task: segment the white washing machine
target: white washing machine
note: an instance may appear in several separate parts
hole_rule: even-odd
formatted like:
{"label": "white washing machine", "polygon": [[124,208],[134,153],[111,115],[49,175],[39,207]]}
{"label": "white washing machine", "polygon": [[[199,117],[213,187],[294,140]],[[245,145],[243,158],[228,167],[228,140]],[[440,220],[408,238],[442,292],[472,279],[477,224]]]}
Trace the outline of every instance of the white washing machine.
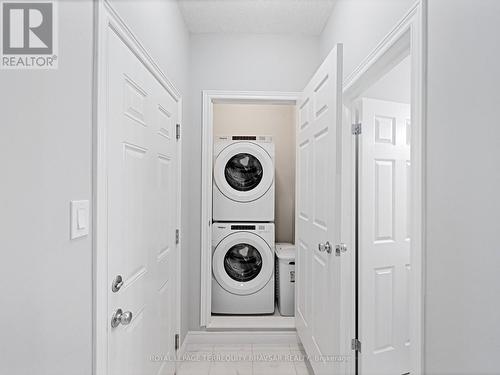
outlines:
{"label": "white washing machine", "polygon": [[213,223],[212,287],[212,313],[225,314],[269,314],[274,313],[275,304],[274,255],[274,224],[270,223]]}
{"label": "white washing machine", "polygon": [[213,221],[255,221],[259,222],[274,221],[275,211],[275,152],[272,137],[264,136],[217,136],[214,140],[213,201]]}

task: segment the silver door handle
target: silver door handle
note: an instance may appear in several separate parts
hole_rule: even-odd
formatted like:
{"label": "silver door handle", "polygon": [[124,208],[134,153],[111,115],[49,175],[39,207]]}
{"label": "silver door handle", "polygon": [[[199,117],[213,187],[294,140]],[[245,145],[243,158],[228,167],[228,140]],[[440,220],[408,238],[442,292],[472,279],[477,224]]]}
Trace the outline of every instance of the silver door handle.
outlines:
{"label": "silver door handle", "polygon": [[133,316],[132,312],[129,311],[123,312],[122,309],[117,309],[115,313],[113,315],[111,321],[111,327],[114,328],[118,327],[120,324],[125,325],[129,325],[131,321]]}
{"label": "silver door handle", "polygon": [[341,244],[336,245],[336,256],[341,256],[342,253],[346,253],[347,251],[347,245],[343,243],[339,243]]}
{"label": "silver door handle", "polygon": [[318,250],[321,252],[325,252],[325,251],[329,254],[333,253],[332,252],[332,245],[331,245],[328,240],[327,242],[323,244],[324,243],[319,243],[318,246]]}

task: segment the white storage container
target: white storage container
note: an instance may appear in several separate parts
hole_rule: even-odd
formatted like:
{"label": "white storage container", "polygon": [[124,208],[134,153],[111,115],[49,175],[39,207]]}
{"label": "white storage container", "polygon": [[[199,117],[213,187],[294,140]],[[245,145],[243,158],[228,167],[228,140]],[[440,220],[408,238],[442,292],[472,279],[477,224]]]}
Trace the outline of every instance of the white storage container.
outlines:
{"label": "white storage container", "polygon": [[275,247],[276,261],[275,265],[276,267],[275,275],[276,279],[276,297],[279,311],[282,316],[294,316],[295,272],[295,245],[287,243],[276,243]]}

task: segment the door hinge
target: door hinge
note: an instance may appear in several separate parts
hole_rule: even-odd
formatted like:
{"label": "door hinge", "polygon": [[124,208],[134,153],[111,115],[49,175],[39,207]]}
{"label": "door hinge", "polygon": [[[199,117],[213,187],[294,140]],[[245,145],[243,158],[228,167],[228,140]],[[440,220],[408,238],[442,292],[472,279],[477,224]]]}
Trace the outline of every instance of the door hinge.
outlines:
{"label": "door hinge", "polygon": [[352,134],[355,135],[360,135],[362,132],[362,124],[360,123],[354,123],[356,124],[352,124]]}
{"label": "door hinge", "polygon": [[174,345],[176,352],[179,348],[179,334],[175,334],[174,339]]}
{"label": "door hinge", "polygon": [[181,136],[181,126],[178,122],[176,125],[176,139],[179,140]]}
{"label": "door hinge", "polygon": [[352,350],[357,352],[361,352],[361,342],[357,339],[352,339],[351,344],[351,348]]}
{"label": "door hinge", "polygon": [[179,244],[180,240],[180,230],[178,229],[176,229],[175,234],[175,243],[178,244]]}

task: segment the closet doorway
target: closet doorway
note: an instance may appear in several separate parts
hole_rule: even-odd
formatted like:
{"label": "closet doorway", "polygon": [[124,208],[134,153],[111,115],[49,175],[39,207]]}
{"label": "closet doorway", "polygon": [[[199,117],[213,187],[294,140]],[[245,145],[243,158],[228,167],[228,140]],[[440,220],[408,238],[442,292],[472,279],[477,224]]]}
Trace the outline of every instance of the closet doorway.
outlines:
{"label": "closet doorway", "polygon": [[420,27],[421,7],[416,5],[354,73],[347,79],[344,89],[344,103],[346,107],[345,130],[349,129],[352,140],[346,143],[345,158],[350,160],[352,211],[354,217],[352,231],[355,247],[352,259],[354,263],[353,294],[353,338],[351,342],[355,357],[352,373],[366,375],[402,375],[412,373],[422,373],[422,313],[423,228],[422,221],[423,199],[422,145],[423,135],[423,53]]}
{"label": "closet doorway", "polygon": [[[250,314],[236,314],[222,313],[214,306],[214,298],[220,302],[220,292],[213,288],[213,274],[219,275],[218,269],[214,262],[214,243],[227,220],[219,220],[214,209],[213,185],[217,177],[228,179],[227,173],[223,173],[219,176],[213,174],[217,165],[214,152],[218,149],[217,143],[224,139],[240,140],[270,138],[274,145],[274,159],[275,215],[273,235],[276,243],[293,243],[295,236],[295,143],[296,121],[296,105],[299,93],[267,92],[203,91],[203,128],[202,151],[203,158],[202,175],[202,208],[201,291],[201,300],[200,325],[209,330],[265,329],[279,331],[296,329],[294,316],[282,316],[276,308],[274,313]],[[259,164],[264,170],[263,175],[269,174],[269,166],[261,160]],[[267,261],[263,259],[262,273]],[[273,254],[272,266],[274,267],[274,247]],[[271,239],[266,237],[265,240],[271,243]],[[270,220],[253,220],[261,222]],[[233,208],[232,212],[238,211]],[[261,223],[260,227],[266,226]]]}

